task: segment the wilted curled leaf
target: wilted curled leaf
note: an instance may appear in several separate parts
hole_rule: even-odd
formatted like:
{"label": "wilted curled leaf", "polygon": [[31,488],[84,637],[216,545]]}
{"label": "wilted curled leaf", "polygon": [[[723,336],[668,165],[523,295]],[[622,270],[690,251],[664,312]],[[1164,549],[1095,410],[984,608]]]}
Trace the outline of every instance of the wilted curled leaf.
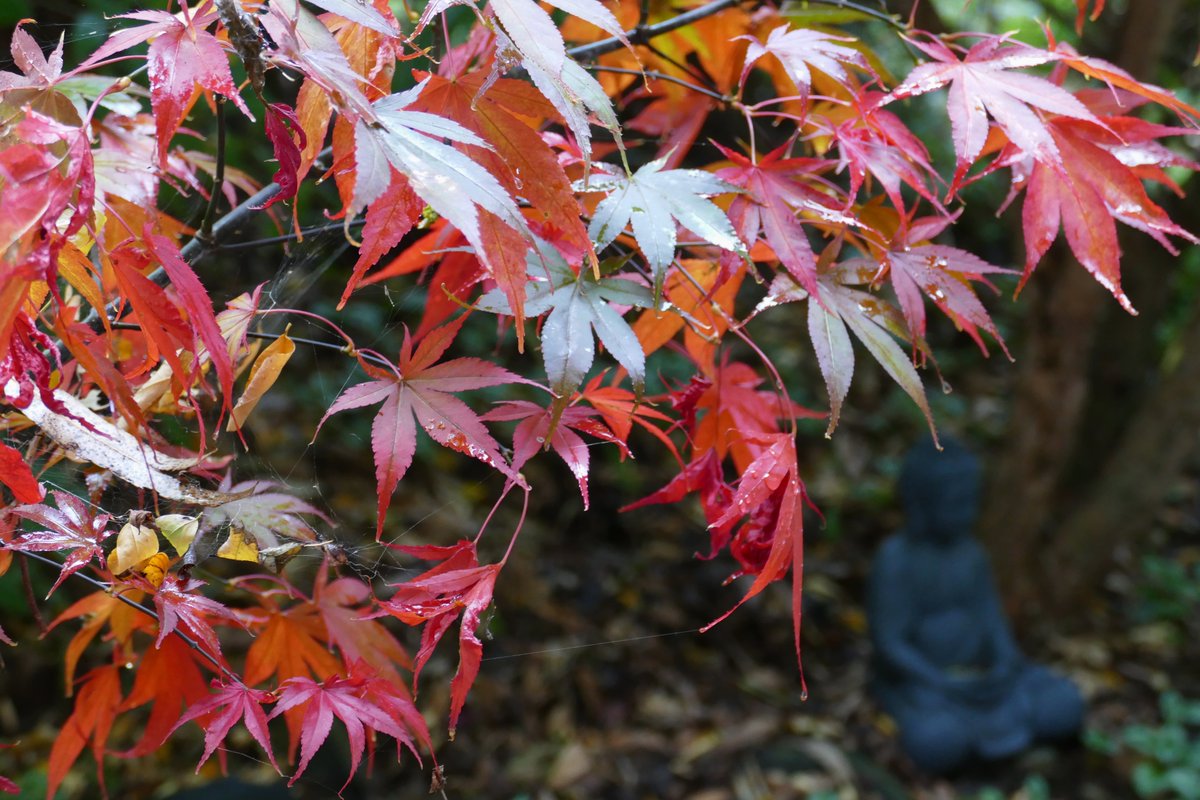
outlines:
{"label": "wilted curled leaf", "polygon": [[253,536],[249,535],[238,529],[232,529],[226,540],[216,552],[217,557],[232,560],[248,561],[254,563],[259,563],[259,549],[256,541]]}
{"label": "wilted curled leaf", "polygon": [[226,430],[234,431],[240,428],[266,392],[271,388],[295,350],[295,345],[285,332],[262,351],[253,363],[245,389],[233,408]]}
{"label": "wilted curled leaf", "polygon": [[108,555],[108,566],[111,573],[117,575],[130,571],[157,554],[159,550],[157,534],[150,527],[128,523],[118,533],[115,549]]}
{"label": "wilted curled leaf", "polygon": [[[147,446],[130,433],[116,427],[109,421],[93,412],[75,397],[59,389],[54,389],[53,399],[63,406],[70,416],[58,412],[48,407],[37,393],[32,393],[29,405],[21,409],[22,413],[75,458],[109,470],[130,484],[154,491],[161,497],[203,506],[218,506],[236,497],[187,485],[166,472],[183,470],[194,466],[195,460],[168,456]],[[10,397],[9,386],[4,386],[5,397]]]}

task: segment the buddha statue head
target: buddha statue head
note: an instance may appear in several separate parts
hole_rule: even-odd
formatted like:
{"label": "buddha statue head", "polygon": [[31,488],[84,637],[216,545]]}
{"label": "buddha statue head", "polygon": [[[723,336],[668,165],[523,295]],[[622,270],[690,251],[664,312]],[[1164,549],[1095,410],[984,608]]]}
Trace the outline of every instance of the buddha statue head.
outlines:
{"label": "buddha statue head", "polygon": [[972,534],[978,515],[981,485],[981,472],[978,460],[966,447],[952,437],[944,436],[940,440],[943,448],[940,452],[930,438],[913,447],[906,456],[902,467],[899,488],[906,516],[905,535],[911,539],[938,544],[948,544]]}

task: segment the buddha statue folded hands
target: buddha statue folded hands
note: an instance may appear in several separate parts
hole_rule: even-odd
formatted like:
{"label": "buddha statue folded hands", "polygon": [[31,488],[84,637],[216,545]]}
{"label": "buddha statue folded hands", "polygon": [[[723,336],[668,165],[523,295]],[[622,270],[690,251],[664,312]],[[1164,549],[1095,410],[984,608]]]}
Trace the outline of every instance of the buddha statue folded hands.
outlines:
{"label": "buddha statue folded hands", "polygon": [[1067,679],[1026,659],[1017,647],[1003,613],[985,553],[971,534],[979,510],[980,472],[977,460],[958,442],[944,441],[944,452],[938,452],[931,442],[913,449],[905,462],[899,486],[907,517],[904,529],[886,540],[877,554],[869,583],[868,618],[874,651],[873,693],[898,724],[902,746],[920,769],[937,773],[949,771],[973,759],[993,760],[1014,755],[1033,743],[1072,737],[1080,728],[1084,706],[1079,690]]}

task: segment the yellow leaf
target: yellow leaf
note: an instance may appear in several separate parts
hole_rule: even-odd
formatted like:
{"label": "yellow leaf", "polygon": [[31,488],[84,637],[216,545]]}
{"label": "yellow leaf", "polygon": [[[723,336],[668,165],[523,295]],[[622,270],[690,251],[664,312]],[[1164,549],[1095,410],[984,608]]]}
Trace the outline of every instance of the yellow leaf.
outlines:
{"label": "yellow leaf", "polygon": [[140,570],[149,583],[156,587],[161,586],[166,573],[171,564],[170,556],[163,552],[159,552],[152,557],[144,564]]}
{"label": "yellow leaf", "polygon": [[108,555],[108,568],[115,575],[122,574],[136,567],[159,552],[157,533],[149,527],[128,523],[118,533],[115,549]]}
{"label": "yellow leaf", "polygon": [[230,531],[229,536],[217,551],[216,555],[221,558],[259,563],[259,552],[257,542],[252,536],[247,536],[241,531],[235,529]]}
{"label": "yellow leaf", "polygon": [[197,532],[199,523],[198,518],[179,514],[170,514],[158,517],[155,522],[160,531],[176,551],[179,556],[183,556],[190,546]]}
{"label": "yellow leaf", "polygon": [[[96,310],[103,312],[105,305],[103,296],[93,275],[93,268],[90,261],[84,252],[73,243],[67,242],[60,251],[58,265],[59,274]],[[100,319],[107,323],[107,317],[103,314]]]}
{"label": "yellow leaf", "polygon": [[285,332],[261,352],[252,365],[249,378],[241,396],[236,403],[227,426],[227,431],[234,431],[240,428],[263,396],[271,387],[294,352],[295,345]]}

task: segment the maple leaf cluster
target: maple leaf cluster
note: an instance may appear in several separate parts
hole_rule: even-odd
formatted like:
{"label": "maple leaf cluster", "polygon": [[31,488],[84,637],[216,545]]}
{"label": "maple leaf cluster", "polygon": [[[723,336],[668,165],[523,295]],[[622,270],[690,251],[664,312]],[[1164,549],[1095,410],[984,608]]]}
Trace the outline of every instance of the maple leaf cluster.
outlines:
{"label": "maple leaf cluster", "polygon": [[[386,0],[179,1],[117,17],[113,32],[81,65],[66,71],[61,40],[48,54],[22,25],[10,41],[16,71],[0,72],[0,289],[0,575],[15,558],[51,559],[59,571],[50,592],[91,584],[51,625],[79,625],[66,650],[66,690],[75,706],[49,756],[50,797],[86,747],[96,758],[144,756],[189,722],[204,728],[203,765],[239,722],[277,766],[271,721],[282,716],[295,782],[339,720],[351,744],[350,778],[382,732],[415,754],[433,751],[432,736],[416,704],[419,674],[456,623],[459,665],[450,685],[449,732],[453,735],[483,660],[479,627],[515,545],[477,538],[394,548],[396,556],[435,565],[392,585],[353,571],[324,511],[283,486],[237,476],[244,428],[291,359],[296,340],[263,327],[272,314],[319,320],[327,352],[349,354],[360,371],[311,427],[314,441],[331,415],[372,414],[369,443],[376,481],[376,543],[385,548],[391,498],[412,467],[422,437],[503,475],[498,501],[539,490],[521,470],[544,451],[563,460],[588,508],[591,444],[610,444],[624,461],[642,447],[661,447],[680,468],[669,484],[627,507],[697,498],[710,535],[708,559],[729,553],[749,582],[735,608],[791,573],[794,640],[799,659],[805,489],[798,435],[802,425],[834,434],[855,376],[856,340],[934,424],[919,369],[932,358],[925,335],[932,306],[983,348],[1004,343],[977,290],[1009,272],[1027,281],[1061,232],[1071,253],[1125,308],[1116,222],[1144,231],[1174,253],[1173,240],[1196,241],[1151,198],[1148,182],[1179,191],[1168,170],[1198,168],[1163,142],[1195,131],[1200,114],[1171,94],[1051,38],[1042,47],[991,34],[939,36],[865,16],[838,30],[762,3],[719,0],[688,10],[628,1],[550,0],[563,22],[534,0],[432,1],[415,20],[397,19]],[[307,308],[263,307],[263,286],[237,286],[217,309],[203,258],[257,214],[299,240],[301,218],[336,218],[357,250],[336,310],[351,315],[367,285],[424,286],[424,301],[393,355],[370,348]],[[1027,255],[1019,271],[937,240],[959,220],[965,189],[997,172],[1008,173]],[[808,409],[752,336],[759,317],[801,319],[828,397],[828,412]],[[905,121],[906,99],[944,90],[955,164],[947,177]],[[225,163],[225,115],[236,113],[262,135],[277,162],[273,176]],[[868,42],[894,34],[924,60],[894,80]],[[45,490],[44,471],[67,456],[85,465],[87,496]],[[442,11],[466,4],[480,21],[461,42],[449,39]],[[225,585],[206,583],[192,572],[211,558],[237,563],[244,574]],[[120,752],[109,745],[117,717],[143,714],[141,739]],[[310,589],[293,584],[286,565],[304,551],[323,558]],[[501,339],[472,353],[464,326],[490,314]],[[162,200],[168,192],[202,198],[198,218],[178,218]],[[686,362],[690,379],[653,384],[656,358]],[[699,135],[711,119],[743,126],[710,149]],[[1179,124],[1152,123],[1135,113],[1156,104]],[[400,644],[403,626],[421,629],[415,657]],[[333,178],[328,209],[307,187]],[[517,350],[503,367],[492,356],[512,336]],[[485,410],[477,391],[501,398]]]}

